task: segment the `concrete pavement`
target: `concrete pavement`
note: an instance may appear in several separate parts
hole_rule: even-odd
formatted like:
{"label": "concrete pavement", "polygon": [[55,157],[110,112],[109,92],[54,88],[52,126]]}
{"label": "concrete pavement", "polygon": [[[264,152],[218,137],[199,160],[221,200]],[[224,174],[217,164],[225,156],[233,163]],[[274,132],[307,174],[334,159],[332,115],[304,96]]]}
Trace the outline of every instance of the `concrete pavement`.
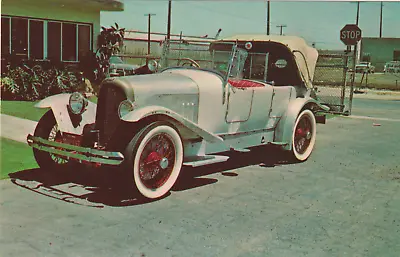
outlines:
{"label": "concrete pavement", "polygon": [[1,120],[0,137],[8,138],[9,139],[24,143],[27,143],[26,138],[29,133],[33,135],[37,122],[12,116],[1,114]]}
{"label": "concrete pavement", "polygon": [[[318,125],[316,148],[310,159],[303,163],[289,164],[279,160],[279,155],[273,151],[253,152],[233,155],[229,162],[192,169],[185,168],[170,196],[160,200],[146,203],[137,200],[130,190],[125,176],[120,176],[117,170],[44,170],[36,169],[19,171],[12,176],[12,180],[0,180],[0,256],[58,256],[78,257],[93,256],[105,257],[122,256],[158,257],[179,256],[238,256],[283,257],[314,256],[319,257],[330,256],[397,257],[400,250],[400,166],[398,155],[400,151],[400,122],[385,120],[378,121],[382,126],[373,126],[374,120],[337,117],[328,120],[326,125]],[[383,103],[368,101],[355,101],[355,115],[365,115],[370,113],[364,110],[369,107],[375,116],[396,119],[400,102]]]}

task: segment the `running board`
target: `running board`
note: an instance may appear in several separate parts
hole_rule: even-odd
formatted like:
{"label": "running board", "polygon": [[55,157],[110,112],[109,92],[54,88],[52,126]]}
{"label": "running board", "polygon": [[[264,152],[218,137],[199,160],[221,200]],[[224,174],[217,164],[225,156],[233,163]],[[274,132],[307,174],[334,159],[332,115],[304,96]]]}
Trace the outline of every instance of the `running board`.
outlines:
{"label": "running board", "polygon": [[240,148],[238,148],[230,147],[230,150],[233,151],[245,153],[246,152],[250,152],[250,149]]}
{"label": "running board", "polygon": [[228,156],[214,155],[206,155],[204,156],[196,156],[187,158],[184,162],[183,165],[192,167],[196,167],[205,165],[228,161],[229,157]]}

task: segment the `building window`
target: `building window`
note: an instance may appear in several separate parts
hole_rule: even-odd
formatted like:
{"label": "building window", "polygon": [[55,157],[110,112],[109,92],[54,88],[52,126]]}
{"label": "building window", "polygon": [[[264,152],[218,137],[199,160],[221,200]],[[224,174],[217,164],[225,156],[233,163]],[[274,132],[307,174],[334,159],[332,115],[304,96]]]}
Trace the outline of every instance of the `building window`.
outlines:
{"label": "building window", "polygon": [[1,25],[1,52],[3,57],[9,54],[13,54],[25,59],[47,59],[55,61],[70,61],[74,62],[82,60],[92,49],[92,40],[93,26],[89,24],[40,19],[24,17],[2,16]]}
{"label": "building window", "polygon": [[16,18],[12,18],[11,21],[11,48],[12,54],[18,55],[19,56],[28,57],[28,20],[26,19]]}
{"label": "building window", "polygon": [[61,23],[57,22],[48,22],[47,27],[47,58],[52,61],[61,61]]}
{"label": "building window", "polygon": [[64,23],[62,25],[62,60],[65,61],[77,61],[77,32],[77,28],[76,24]]}
{"label": "building window", "polygon": [[10,18],[1,17],[1,53],[2,55],[6,55],[10,54]]}
{"label": "building window", "polygon": [[396,61],[400,61],[400,50],[394,50],[393,53],[393,60]]}
{"label": "building window", "polygon": [[78,58],[80,61],[84,59],[88,54],[90,52],[91,46],[91,39],[90,26],[86,25],[79,25],[78,30],[78,39],[79,37],[78,46]]}
{"label": "building window", "polygon": [[44,57],[44,23],[43,21],[35,20],[30,20],[29,23],[29,46],[30,58],[33,59],[43,59]]}

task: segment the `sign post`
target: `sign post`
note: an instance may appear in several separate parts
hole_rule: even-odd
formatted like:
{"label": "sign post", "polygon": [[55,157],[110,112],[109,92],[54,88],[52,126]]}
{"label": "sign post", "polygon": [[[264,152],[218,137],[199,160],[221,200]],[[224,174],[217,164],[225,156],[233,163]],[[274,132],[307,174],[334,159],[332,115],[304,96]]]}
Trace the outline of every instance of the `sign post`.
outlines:
{"label": "sign post", "polygon": [[353,52],[353,62],[352,69],[351,86],[350,91],[349,108],[348,115],[351,115],[353,97],[354,89],[355,74],[356,54],[356,46],[358,42],[359,41],[360,41],[362,36],[362,32],[360,28],[355,24],[346,24],[340,31],[340,39],[350,50],[352,45],[354,49]]}

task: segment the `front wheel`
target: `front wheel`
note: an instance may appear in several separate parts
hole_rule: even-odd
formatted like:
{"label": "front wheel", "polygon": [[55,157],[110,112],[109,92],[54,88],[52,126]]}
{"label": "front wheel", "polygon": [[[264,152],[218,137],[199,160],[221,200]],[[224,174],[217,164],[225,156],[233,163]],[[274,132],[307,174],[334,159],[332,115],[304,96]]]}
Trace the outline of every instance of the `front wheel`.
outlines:
{"label": "front wheel", "polygon": [[[62,142],[62,137],[61,133],[59,129],[52,110],[48,110],[39,121],[34,132],[34,136],[42,138],[47,140],[52,141]],[[63,166],[68,163],[68,160],[64,159],[57,155],[39,150],[40,149],[33,148],[34,157],[39,166],[40,167],[45,169],[56,168]]]}
{"label": "front wheel", "polygon": [[316,136],[316,120],[314,115],[311,110],[306,109],[301,112],[298,117],[295,124],[294,129],[292,136],[292,148],[291,152],[296,161],[305,161],[311,154],[313,150],[315,144]]}
{"label": "front wheel", "polygon": [[183,160],[183,146],[181,138],[178,132],[171,126],[167,123],[163,122],[154,122],[140,130],[130,142],[126,148],[127,166],[128,171],[133,173],[132,175],[135,188],[143,196],[147,198],[154,199],[159,198],[167,194],[175,183],[181,171]]}

